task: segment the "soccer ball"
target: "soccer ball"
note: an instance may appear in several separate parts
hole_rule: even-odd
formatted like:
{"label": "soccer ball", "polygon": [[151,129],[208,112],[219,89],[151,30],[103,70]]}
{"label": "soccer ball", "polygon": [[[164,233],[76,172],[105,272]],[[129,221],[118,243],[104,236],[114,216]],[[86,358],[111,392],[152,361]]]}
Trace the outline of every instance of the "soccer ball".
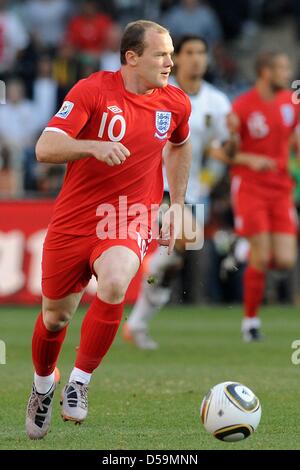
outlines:
{"label": "soccer ball", "polygon": [[242,440],[250,436],[257,428],[259,424],[261,416],[261,408],[260,401],[250,389],[242,384],[229,381],[218,384],[211,389],[204,398],[201,405],[200,413],[201,419],[206,430],[217,438],[223,441],[232,442]]}

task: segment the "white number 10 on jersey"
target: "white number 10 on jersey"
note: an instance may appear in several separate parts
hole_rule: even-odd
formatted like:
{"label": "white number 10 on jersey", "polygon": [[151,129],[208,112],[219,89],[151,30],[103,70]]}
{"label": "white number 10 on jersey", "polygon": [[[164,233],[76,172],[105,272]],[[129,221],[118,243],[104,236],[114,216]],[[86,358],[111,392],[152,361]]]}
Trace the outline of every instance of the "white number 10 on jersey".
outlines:
{"label": "white number 10 on jersey", "polygon": [[[109,140],[112,141],[117,142],[121,141],[125,134],[126,130],[126,122],[123,116],[118,114],[113,116],[108,125],[108,129],[107,131]],[[107,124],[108,113],[104,112],[102,116],[102,117],[98,134],[98,137],[102,138]],[[114,130],[115,126],[118,121],[120,124],[120,131],[118,135],[115,135]]]}

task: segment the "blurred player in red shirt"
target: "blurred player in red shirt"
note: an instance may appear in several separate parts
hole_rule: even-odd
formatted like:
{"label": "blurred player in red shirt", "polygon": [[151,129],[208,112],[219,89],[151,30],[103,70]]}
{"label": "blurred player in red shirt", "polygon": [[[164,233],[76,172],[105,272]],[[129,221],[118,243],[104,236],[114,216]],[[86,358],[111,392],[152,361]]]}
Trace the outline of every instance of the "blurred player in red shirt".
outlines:
{"label": "blurred player in red shirt", "polygon": [[179,232],[191,158],[189,131],[190,100],[185,93],[168,83],[172,62],[173,45],[169,32],[157,24],[145,20],[129,24],[124,33],[121,45],[121,69],[117,72],[98,72],[77,83],[67,95],[61,108],[51,120],[37,143],[36,151],[39,162],[67,163],[66,177],[55,207],[43,247],[42,278],[43,306],[35,326],[32,343],[32,354],[35,371],[33,386],[27,409],[26,428],[28,436],[33,439],[40,439],[46,434],[50,426],[52,402],[55,388],[54,371],[70,319],[76,310],[86,286],[93,273],[98,279],[97,294],[86,314],[82,324],[80,343],[74,367],[63,392],[61,413],[64,420],[81,422],[86,418],[88,409],[87,394],[90,378],[111,346],[121,320],[125,295],[130,282],[138,270],[151,238],[151,208],[160,204],[163,192],[162,165],[162,150],[166,149],[165,162],[170,188],[171,206],[164,215],[159,241],[171,252]]}
{"label": "blurred player in red shirt", "polygon": [[106,37],[113,24],[111,18],[106,14],[98,12],[97,2],[94,0],[85,0],[81,7],[82,10],[80,14],[72,18],[68,26],[67,36],[66,40],[80,52],[85,53],[93,54],[98,58],[99,54],[104,48],[106,44]]}
{"label": "blurred player in red shirt", "polygon": [[260,327],[261,323],[256,314],[263,298],[267,270],[271,267],[281,270],[287,270],[293,267],[296,259],[296,235],[297,225],[292,193],[293,183],[288,170],[290,143],[293,136],[299,141],[299,105],[293,101],[292,92],[287,89],[291,79],[291,65],[287,54],[270,52],[259,55],[256,64],[257,81],[255,87],[238,97],[233,104],[234,113],[230,120],[230,128],[238,132],[239,149],[235,157],[231,172],[231,180],[232,201],[235,217],[235,226],[237,233],[248,238],[250,245],[249,263],[246,269],[244,279],[244,311],[245,315],[242,325],[242,333],[245,341],[253,341],[261,339]]}

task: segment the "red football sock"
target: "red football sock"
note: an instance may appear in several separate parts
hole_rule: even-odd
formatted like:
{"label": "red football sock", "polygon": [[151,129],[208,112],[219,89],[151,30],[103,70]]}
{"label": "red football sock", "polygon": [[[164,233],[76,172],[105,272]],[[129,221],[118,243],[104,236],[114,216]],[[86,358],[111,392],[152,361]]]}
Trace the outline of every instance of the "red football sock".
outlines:
{"label": "red football sock", "polygon": [[251,266],[247,266],[244,276],[244,311],[245,317],[251,318],[256,317],[258,308],[261,304],[263,297],[265,285],[265,272],[259,270]]}
{"label": "red football sock", "polygon": [[87,312],[82,324],[81,331],[80,345],[77,354],[75,365],[75,367],[80,369],[88,373],[92,373],[98,366],[110,347],[117,332],[122,316],[124,306],[124,302],[117,304],[109,304],[96,297]]}
{"label": "red football sock", "polygon": [[41,312],[37,319],[32,339],[32,358],[36,373],[41,376],[48,376],[53,372],[67,331],[67,326],[60,330],[54,332],[47,330],[44,324],[42,314]]}

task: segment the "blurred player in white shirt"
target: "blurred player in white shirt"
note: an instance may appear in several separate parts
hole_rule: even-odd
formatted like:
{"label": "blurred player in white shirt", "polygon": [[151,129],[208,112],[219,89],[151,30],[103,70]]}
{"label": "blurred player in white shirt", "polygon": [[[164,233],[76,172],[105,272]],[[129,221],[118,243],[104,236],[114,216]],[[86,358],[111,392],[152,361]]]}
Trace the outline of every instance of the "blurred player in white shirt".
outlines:
{"label": "blurred player in white shirt", "polygon": [[[203,159],[205,152],[214,158],[213,162],[221,164],[215,160],[227,162],[223,146],[229,139],[229,135],[226,123],[227,117],[231,110],[231,105],[226,95],[203,79],[208,66],[208,50],[206,40],[197,36],[184,36],[175,48],[175,61],[176,69],[175,76],[170,79],[171,83],[179,87],[189,95],[192,107],[191,117],[189,122],[190,126],[193,158],[186,195],[186,203],[192,204],[193,211],[185,207],[183,227],[192,227],[191,218],[196,219],[197,223],[195,233],[189,235],[185,229],[185,235],[176,241],[175,249],[172,254],[168,255],[167,250],[162,245],[157,249],[150,259],[138,299],[128,319],[123,328],[123,336],[124,340],[131,342],[141,349],[155,349],[159,346],[148,334],[149,323],[154,314],[169,301],[171,293],[170,283],[183,263],[183,255],[187,242],[192,242],[201,248],[203,235],[202,227],[203,223],[202,211],[194,211],[195,205],[203,202],[203,188],[200,182],[199,174],[203,164]],[[167,180],[164,176],[165,186],[165,194],[168,194]]]}
{"label": "blurred player in white shirt", "polygon": [[9,73],[14,66],[18,57],[18,53],[26,48],[29,43],[29,37],[22,23],[17,16],[11,9],[10,1],[5,0],[0,0],[0,73],[2,77]]}

